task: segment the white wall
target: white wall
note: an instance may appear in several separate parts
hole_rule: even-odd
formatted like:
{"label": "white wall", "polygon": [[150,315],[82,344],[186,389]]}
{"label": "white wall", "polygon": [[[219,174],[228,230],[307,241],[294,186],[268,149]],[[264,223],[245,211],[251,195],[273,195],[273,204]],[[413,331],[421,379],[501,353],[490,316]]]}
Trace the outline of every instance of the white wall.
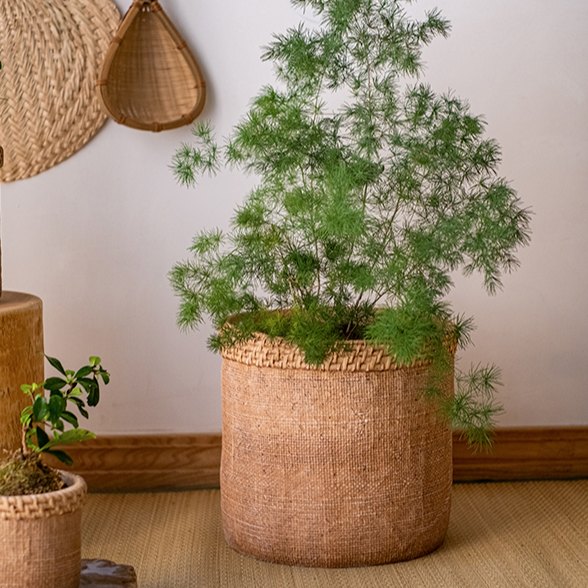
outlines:
{"label": "white wall", "polygon": [[[2,234],[5,289],[34,293],[45,301],[45,352],[59,357],[73,369],[91,354],[100,354],[113,379],[90,423],[97,433],[210,432],[221,429],[220,358],[206,351],[207,326],[199,333],[181,334],[175,326],[176,301],[165,277],[174,263],[185,256],[193,234],[201,228],[225,225],[252,181],[236,173],[224,173],[215,180],[203,179],[196,191],[177,187],[168,167],[177,145],[190,139],[189,127],[159,134],[131,130],[110,121],[97,137],[69,160],[35,178],[3,186]],[[450,40],[438,40],[426,51],[427,79],[438,92],[451,88],[470,101],[474,112],[486,114],[489,134],[503,145],[502,174],[509,178],[526,204],[534,209],[532,246],[520,252],[521,270],[505,278],[505,291],[491,299],[481,290],[479,278],[459,279],[452,299],[456,309],[476,317],[475,346],[465,354],[465,361],[497,362],[502,368],[505,386],[501,395],[507,410],[499,423],[504,426],[549,425],[588,425],[588,130],[588,3],[584,0],[495,0],[488,2],[465,0],[423,0],[413,11],[438,5],[454,24]],[[214,2],[167,0],[161,3],[191,46],[204,71],[210,93],[202,118],[211,119],[221,135],[226,135],[261,85],[270,81],[271,66],[260,61],[260,49],[272,35],[298,23],[299,15],[286,0],[225,0]]]}

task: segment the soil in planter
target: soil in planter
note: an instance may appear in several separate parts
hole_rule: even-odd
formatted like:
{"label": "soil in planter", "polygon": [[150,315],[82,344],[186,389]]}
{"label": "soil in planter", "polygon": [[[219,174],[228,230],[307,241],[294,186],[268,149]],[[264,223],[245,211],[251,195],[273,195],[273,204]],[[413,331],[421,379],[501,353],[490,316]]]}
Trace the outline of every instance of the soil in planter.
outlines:
{"label": "soil in planter", "polygon": [[43,463],[38,455],[34,454],[23,456],[19,450],[9,455],[7,459],[0,462],[0,495],[9,496],[40,494],[58,490],[64,487],[63,482],[59,473]]}

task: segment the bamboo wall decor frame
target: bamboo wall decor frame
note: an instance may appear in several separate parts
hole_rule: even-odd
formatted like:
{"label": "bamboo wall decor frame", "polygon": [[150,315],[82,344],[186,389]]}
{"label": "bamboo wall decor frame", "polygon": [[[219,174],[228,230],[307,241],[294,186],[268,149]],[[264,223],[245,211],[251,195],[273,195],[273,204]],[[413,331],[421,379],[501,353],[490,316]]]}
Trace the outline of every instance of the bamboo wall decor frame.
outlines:
{"label": "bamboo wall decor frame", "polygon": [[118,123],[132,128],[156,132],[177,128],[192,123],[204,108],[206,97],[206,85],[199,66],[187,44],[156,0],[134,0],[110,45],[97,84],[99,98],[105,113]]}

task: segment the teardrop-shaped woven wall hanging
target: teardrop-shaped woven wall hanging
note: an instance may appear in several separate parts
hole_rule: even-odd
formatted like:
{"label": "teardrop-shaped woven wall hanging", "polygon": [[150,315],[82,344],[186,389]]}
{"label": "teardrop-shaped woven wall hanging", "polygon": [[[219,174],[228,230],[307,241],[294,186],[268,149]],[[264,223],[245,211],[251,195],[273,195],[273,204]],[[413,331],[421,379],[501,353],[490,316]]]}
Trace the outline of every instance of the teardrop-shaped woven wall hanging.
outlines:
{"label": "teardrop-shaped woven wall hanging", "polygon": [[75,153],[89,141],[107,120],[101,110],[95,87],[95,81],[111,40],[120,22],[120,14],[111,0],[0,0],[0,56],[2,63],[0,74],[0,143],[4,148],[4,166],[0,171],[0,182],[10,182],[34,176],[56,165]]}
{"label": "teardrop-shaped woven wall hanging", "polygon": [[105,112],[118,123],[137,129],[155,131],[168,130],[192,123],[203,109],[206,97],[206,87],[200,68],[188,46],[156,0],[135,0],[125,16],[116,35],[111,43],[98,81],[99,95]]}

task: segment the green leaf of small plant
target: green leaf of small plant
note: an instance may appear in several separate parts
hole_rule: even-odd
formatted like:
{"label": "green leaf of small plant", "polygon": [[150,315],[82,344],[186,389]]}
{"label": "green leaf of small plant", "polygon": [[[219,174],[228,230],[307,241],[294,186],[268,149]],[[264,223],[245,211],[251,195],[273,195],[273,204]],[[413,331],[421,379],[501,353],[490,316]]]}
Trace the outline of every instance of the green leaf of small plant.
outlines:
{"label": "green leaf of small plant", "polygon": [[26,447],[33,449],[36,452],[38,452],[38,444],[33,441],[33,437],[36,437],[36,428],[30,428],[30,425],[27,429],[25,436],[26,443]]}
{"label": "green leaf of small plant", "polygon": [[61,418],[76,428],[80,427],[79,426],[79,422],[77,418],[74,414],[69,411],[65,411],[61,414]]}
{"label": "green leaf of small plant", "polygon": [[48,450],[43,452],[53,456],[59,460],[63,463],[69,466],[73,466],[73,460],[68,454],[61,450]]}
{"label": "green leaf of small plant", "polygon": [[75,374],[74,378],[77,379],[85,377],[92,373],[94,367],[90,366],[85,366],[81,368],[75,373]]}
{"label": "green leaf of small plant", "polygon": [[37,426],[36,429],[36,434],[38,446],[40,451],[42,451],[42,447],[49,443],[49,437],[41,427]]}
{"label": "green leaf of small plant", "polygon": [[87,419],[89,416],[88,412],[85,409],[85,403],[79,398],[70,398],[71,401],[76,404],[80,413],[83,417]]}
{"label": "green leaf of small plant", "polygon": [[61,363],[58,359],[50,357],[46,355],[45,356],[46,358],[51,365],[62,374],[66,376],[66,372]]}
{"label": "green leaf of small plant", "polygon": [[51,391],[56,390],[60,390],[67,385],[66,380],[56,377],[51,377],[46,380],[44,384],[44,389]]}
{"label": "green leaf of small plant", "polygon": [[66,400],[60,395],[52,395],[49,400],[48,404],[49,410],[48,416],[48,420],[55,425],[61,417],[66,405]]}
{"label": "green leaf of small plant", "polygon": [[89,394],[96,385],[96,383],[94,379],[93,378],[89,378],[85,377],[87,378],[80,378],[78,381],[79,385],[81,385],[85,390],[88,394]]}
{"label": "green leaf of small plant", "polygon": [[49,413],[49,407],[47,401],[44,397],[39,395],[36,399],[33,405],[33,417],[36,422],[43,422]]}
{"label": "green leaf of small plant", "polygon": [[87,403],[89,407],[93,407],[97,405],[99,401],[100,396],[98,383],[96,379],[86,378],[82,378],[78,381],[84,388],[88,394]]}
{"label": "green leaf of small plant", "polygon": [[[96,405],[99,399],[99,384],[97,380],[98,375],[106,375],[105,383],[108,383],[108,373],[101,367],[99,357],[90,358],[97,363],[97,367],[85,366],[76,371],[64,370],[60,360],[48,357],[48,361],[66,378],[54,377],[40,384],[22,385],[22,391],[34,399],[33,403],[22,410],[20,420],[23,427],[21,450],[22,456],[26,458],[31,452],[51,454],[70,466],[74,461],[64,452],[53,447],[85,441],[96,437],[95,433],[79,428],[78,416],[67,410],[68,399],[75,404],[83,417],[88,418],[88,413],[85,409],[85,404],[81,397],[86,393],[89,405]],[[44,398],[44,388],[49,392],[49,398]],[[72,425],[73,429],[65,430],[66,424]],[[42,427],[47,427],[47,433]],[[93,374],[92,378],[86,377]],[[48,436],[52,433],[53,437]]]}
{"label": "green leaf of small plant", "polygon": [[33,407],[31,406],[27,406],[22,411],[20,420],[22,425],[27,429],[30,425],[32,421]]}
{"label": "green leaf of small plant", "polygon": [[79,429],[71,429],[66,431],[50,440],[47,437],[47,442],[40,448],[40,452],[44,452],[48,449],[58,446],[67,445],[97,438],[95,434],[86,430],[77,428]]}
{"label": "green leaf of small plant", "polygon": [[89,359],[90,365],[93,367],[99,366],[101,362],[101,358],[97,356],[91,356]]}

